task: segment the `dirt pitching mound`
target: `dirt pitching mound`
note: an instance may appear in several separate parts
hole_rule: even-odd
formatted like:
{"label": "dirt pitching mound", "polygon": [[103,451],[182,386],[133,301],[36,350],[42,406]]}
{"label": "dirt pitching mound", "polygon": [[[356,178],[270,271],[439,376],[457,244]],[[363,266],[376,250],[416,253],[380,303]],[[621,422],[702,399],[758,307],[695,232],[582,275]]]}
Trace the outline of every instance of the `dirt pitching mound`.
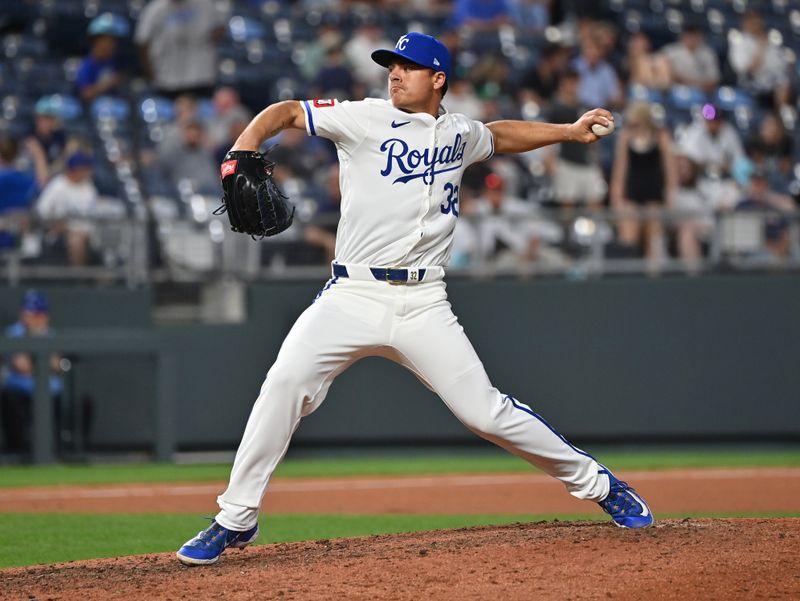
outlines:
{"label": "dirt pitching mound", "polygon": [[179,564],[173,554],[138,556],[0,571],[0,598],[30,600],[168,599],[413,600],[632,599],[652,600],[719,599],[800,599],[800,519],[661,520],[654,528],[637,531],[617,529],[609,522],[551,522],[258,546],[241,551],[229,550],[216,565],[192,569]]}

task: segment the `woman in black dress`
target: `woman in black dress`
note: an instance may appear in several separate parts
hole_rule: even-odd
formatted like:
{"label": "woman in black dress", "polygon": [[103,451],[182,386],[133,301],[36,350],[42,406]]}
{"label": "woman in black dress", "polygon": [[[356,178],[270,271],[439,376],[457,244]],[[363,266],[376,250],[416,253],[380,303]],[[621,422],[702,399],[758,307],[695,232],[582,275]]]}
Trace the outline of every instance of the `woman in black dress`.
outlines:
{"label": "woman in black dress", "polygon": [[645,102],[635,102],[629,106],[616,142],[615,155],[611,179],[610,194],[611,207],[621,213],[618,225],[618,235],[620,243],[626,246],[639,248],[643,245],[646,258],[656,267],[664,255],[663,228],[659,209],[673,205],[677,181],[671,136],[667,128],[660,125],[653,115],[653,106]]}

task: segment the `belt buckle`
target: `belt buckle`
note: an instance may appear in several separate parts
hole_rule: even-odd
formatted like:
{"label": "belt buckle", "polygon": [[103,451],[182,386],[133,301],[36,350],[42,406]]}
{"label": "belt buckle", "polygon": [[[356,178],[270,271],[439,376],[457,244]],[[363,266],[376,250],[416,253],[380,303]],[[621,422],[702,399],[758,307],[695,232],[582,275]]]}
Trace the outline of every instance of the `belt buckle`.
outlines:
{"label": "belt buckle", "polygon": [[408,281],[400,280],[390,280],[389,275],[391,270],[401,270],[405,268],[398,266],[392,266],[386,268],[385,281],[391,285],[405,285]]}

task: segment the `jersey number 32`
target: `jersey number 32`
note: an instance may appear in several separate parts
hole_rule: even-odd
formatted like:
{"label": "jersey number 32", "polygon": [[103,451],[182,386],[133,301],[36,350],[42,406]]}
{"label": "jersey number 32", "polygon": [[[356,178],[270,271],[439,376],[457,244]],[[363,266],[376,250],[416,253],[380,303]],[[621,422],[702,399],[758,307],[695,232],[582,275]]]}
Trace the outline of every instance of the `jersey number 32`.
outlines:
{"label": "jersey number 32", "polygon": [[455,218],[459,217],[458,206],[458,202],[459,186],[449,182],[444,185],[444,192],[447,193],[447,197],[444,202],[440,205],[440,209],[443,214],[447,214],[452,213]]}

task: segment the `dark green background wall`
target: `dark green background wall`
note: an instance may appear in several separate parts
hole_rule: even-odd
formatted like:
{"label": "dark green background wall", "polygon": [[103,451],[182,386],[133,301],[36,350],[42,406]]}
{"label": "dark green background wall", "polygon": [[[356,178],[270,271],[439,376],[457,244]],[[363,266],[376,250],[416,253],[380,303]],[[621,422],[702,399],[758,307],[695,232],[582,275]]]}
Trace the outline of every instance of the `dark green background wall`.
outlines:
{"label": "dark green background wall", "polygon": [[[455,310],[497,387],[531,405],[572,439],[638,440],[658,438],[800,437],[800,276],[755,275],[665,279],[615,279],[575,282],[556,280],[453,281],[447,286]],[[322,282],[261,284],[249,289],[247,325],[159,325],[158,330],[175,355],[178,439],[180,448],[233,448],[237,443],[253,400],[286,332],[315,295]],[[365,359],[337,378],[322,408],[303,422],[295,438],[297,444],[330,442],[465,441],[474,439],[449,413],[441,402],[402,368],[382,359]],[[94,438],[99,445],[143,447],[153,436],[154,361],[143,356],[87,357],[75,366],[75,387],[93,391],[98,406]],[[151,298],[148,291],[50,289],[55,327],[112,325],[149,328]],[[22,291],[0,289],[0,313],[10,322]]]}

